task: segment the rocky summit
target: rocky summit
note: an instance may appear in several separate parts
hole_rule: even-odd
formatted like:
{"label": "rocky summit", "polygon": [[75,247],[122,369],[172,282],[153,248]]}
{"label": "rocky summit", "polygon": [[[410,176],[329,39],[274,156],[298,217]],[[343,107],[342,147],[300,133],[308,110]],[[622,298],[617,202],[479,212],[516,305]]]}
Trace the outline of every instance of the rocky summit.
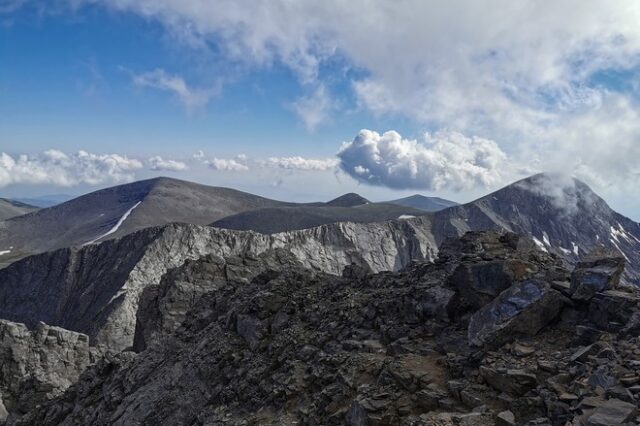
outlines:
{"label": "rocky summit", "polygon": [[[442,244],[436,261],[413,262],[398,272],[374,272],[365,262],[345,266],[340,276],[314,270],[284,249],[270,249],[258,254],[208,255],[187,261],[165,273],[160,281],[144,288],[138,300],[133,350],[105,353],[85,347],[86,336],[75,333],[73,340],[57,328],[30,332],[23,326],[7,322],[7,335],[23,337],[2,338],[3,378],[15,373],[39,378],[38,388],[21,385],[23,389],[41,389],[37,403],[25,408],[14,402],[20,395],[1,382],[7,425],[307,425],[634,425],[640,423],[640,294],[633,288],[617,286],[626,264],[617,252],[596,249],[573,268],[526,237],[503,232],[471,232]],[[30,358],[33,351],[65,358],[66,373]]]}

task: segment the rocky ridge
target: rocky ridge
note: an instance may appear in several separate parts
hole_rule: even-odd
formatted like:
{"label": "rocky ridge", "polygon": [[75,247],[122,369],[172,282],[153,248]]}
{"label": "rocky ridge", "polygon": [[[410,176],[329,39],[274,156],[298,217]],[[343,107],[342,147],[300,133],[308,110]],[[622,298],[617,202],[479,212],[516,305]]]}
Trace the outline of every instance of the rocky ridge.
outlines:
{"label": "rocky ridge", "polygon": [[373,273],[366,264],[346,265],[341,277],[314,270],[286,251],[268,250],[257,256],[207,256],[187,262],[166,273],[161,281],[144,289],[137,319],[136,339],[138,353],[126,352],[105,358],[89,369],[65,393],[47,401],[20,418],[12,418],[8,424],[76,425],[83,424],[220,424],[479,425],[631,425],[639,422],[640,384],[640,297],[636,291],[615,288],[625,262],[617,253],[597,252],[570,271],[558,257],[539,249],[534,242],[511,233],[475,232],[443,244],[436,263],[414,262],[401,271]]}
{"label": "rocky ridge", "polygon": [[306,230],[269,235],[182,224],[175,224],[146,229],[122,238],[80,248],[63,249],[26,258],[0,271],[0,317],[33,326],[40,321],[90,335],[92,344],[103,344],[113,350],[123,350],[133,345],[138,298],[145,287],[158,284],[167,270],[181,265],[186,259],[197,259],[204,255],[227,256],[235,255],[254,256],[271,249],[285,249],[306,268],[339,275],[344,267],[353,263],[368,266],[372,271],[399,270],[414,259],[432,260],[437,250],[434,239],[429,233],[428,217],[410,221],[396,221],[371,224],[339,223]]}

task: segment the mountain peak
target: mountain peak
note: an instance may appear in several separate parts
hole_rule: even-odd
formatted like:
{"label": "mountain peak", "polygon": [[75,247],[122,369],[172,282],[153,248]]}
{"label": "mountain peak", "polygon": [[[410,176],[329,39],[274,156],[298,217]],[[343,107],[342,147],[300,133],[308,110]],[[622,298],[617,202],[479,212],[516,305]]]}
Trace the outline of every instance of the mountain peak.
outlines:
{"label": "mountain peak", "polygon": [[328,206],[341,207],[353,207],[370,203],[370,201],[356,193],[347,193],[332,200],[324,204]]}

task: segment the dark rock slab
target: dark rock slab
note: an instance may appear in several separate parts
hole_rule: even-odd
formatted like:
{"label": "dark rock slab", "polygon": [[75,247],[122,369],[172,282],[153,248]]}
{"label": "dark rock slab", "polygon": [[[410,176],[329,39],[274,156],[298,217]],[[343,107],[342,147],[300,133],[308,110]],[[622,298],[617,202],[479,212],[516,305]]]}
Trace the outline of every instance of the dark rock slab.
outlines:
{"label": "dark rock slab", "polygon": [[471,345],[482,346],[498,347],[510,341],[519,336],[532,336],[555,318],[562,308],[563,304],[562,296],[545,282],[533,279],[518,283],[501,293],[495,300],[478,311],[471,318],[468,330],[468,338]]}

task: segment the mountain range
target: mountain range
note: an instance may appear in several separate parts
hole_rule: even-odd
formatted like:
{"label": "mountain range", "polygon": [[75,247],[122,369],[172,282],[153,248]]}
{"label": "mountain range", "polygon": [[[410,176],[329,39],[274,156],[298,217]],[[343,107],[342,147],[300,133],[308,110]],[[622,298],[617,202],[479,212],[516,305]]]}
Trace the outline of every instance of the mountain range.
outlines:
{"label": "mountain range", "polygon": [[[7,219],[0,223],[0,267],[28,255],[67,247],[87,245],[123,236],[144,228],[172,223],[186,223],[198,225],[208,225],[213,223],[217,226],[234,229],[249,229],[269,233],[301,229],[342,221],[365,222],[375,222],[424,214],[422,210],[389,203],[372,203],[356,194],[347,194],[325,203],[313,203],[303,204],[278,201],[228,188],[214,187],[168,178],[156,178],[100,190],[51,207],[38,210],[15,202],[9,202],[12,210],[7,209]],[[24,206],[23,215],[14,214],[18,205]]]}
{"label": "mountain range", "polygon": [[[521,398],[519,383],[512,388],[499,375],[504,369],[529,384],[536,381],[513,367],[523,364],[518,351],[531,355],[529,348],[505,347],[501,356],[514,355],[507,369],[490,354],[466,346],[502,345],[515,335],[533,337],[542,329],[597,338],[602,331],[635,330],[640,300],[640,225],[612,210],[605,201],[579,180],[541,173],[511,184],[472,202],[431,211],[420,210],[444,201],[409,197],[414,206],[371,202],[354,193],[330,201],[301,204],[273,200],[238,191],[164,178],[142,181],[97,191],[53,207],[33,211],[0,222],[0,257],[5,267],[0,270],[0,354],[9,382],[0,375],[0,420],[8,409],[10,424],[56,424],[58,417],[106,424],[157,418],[147,413],[158,405],[157,396],[169,403],[165,416],[175,416],[178,423],[193,416],[188,408],[173,412],[181,393],[168,391],[170,382],[188,388],[194,379],[205,392],[219,393],[224,385],[221,373],[245,392],[258,378],[247,378],[238,355],[245,352],[247,365],[274,366],[280,358],[305,360],[316,344],[326,348],[317,354],[330,365],[348,369],[349,359],[325,360],[344,349],[364,366],[383,353],[393,365],[403,353],[405,366],[424,378],[423,365],[446,376],[460,374],[460,362],[473,370],[474,378],[464,382],[465,397],[455,383],[441,381],[434,404],[438,410],[457,406],[444,396],[450,391],[453,400],[475,408],[489,391],[470,383],[487,384]],[[385,387],[393,377],[406,391],[372,393],[364,406],[325,407],[318,396],[313,414],[324,422],[328,411],[337,415],[328,423],[362,425],[379,402],[396,414],[415,402],[398,402],[399,394],[419,388],[413,379],[391,367],[389,373],[367,381]],[[132,410],[125,415],[106,403],[97,408],[91,402],[118,394],[126,381],[131,400],[117,404]],[[544,338],[528,344],[533,348],[555,342],[538,353],[543,363],[571,342]],[[261,415],[252,419],[259,423],[270,415],[258,407],[268,403],[284,409],[270,397],[274,385],[265,383],[255,408]],[[296,364],[282,371],[293,371],[296,383],[304,383],[310,369]],[[263,342],[277,340],[289,336],[284,351]],[[567,383],[548,385],[564,399]],[[227,414],[217,411],[204,417],[216,423]],[[210,359],[214,366],[205,378],[198,376]],[[209,404],[192,394],[185,404]],[[285,394],[294,382],[283,382],[275,387]],[[207,362],[185,363],[193,352]],[[68,360],[66,373],[56,361],[62,355]],[[486,365],[478,367],[472,359],[480,353]],[[562,362],[573,362],[574,354],[562,353]],[[357,375],[349,369],[345,390]],[[318,389],[304,389],[303,395],[318,395]],[[517,415],[526,418],[529,412],[516,406]],[[626,379],[625,372],[616,366],[617,377]],[[39,372],[35,377],[24,376],[31,368]],[[579,374],[581,381],[592,380],[584,371]],[[277,424],[280,418],[274,415],[266,424]],[[55,398],[74,381],[71,391]],[[591,394],[572,385],[581,396]],[[234,361],[234,368],[216,367]],[[436,361],[435,353],[448,355]],[[307,328],[317,331],[309,338]]]}

